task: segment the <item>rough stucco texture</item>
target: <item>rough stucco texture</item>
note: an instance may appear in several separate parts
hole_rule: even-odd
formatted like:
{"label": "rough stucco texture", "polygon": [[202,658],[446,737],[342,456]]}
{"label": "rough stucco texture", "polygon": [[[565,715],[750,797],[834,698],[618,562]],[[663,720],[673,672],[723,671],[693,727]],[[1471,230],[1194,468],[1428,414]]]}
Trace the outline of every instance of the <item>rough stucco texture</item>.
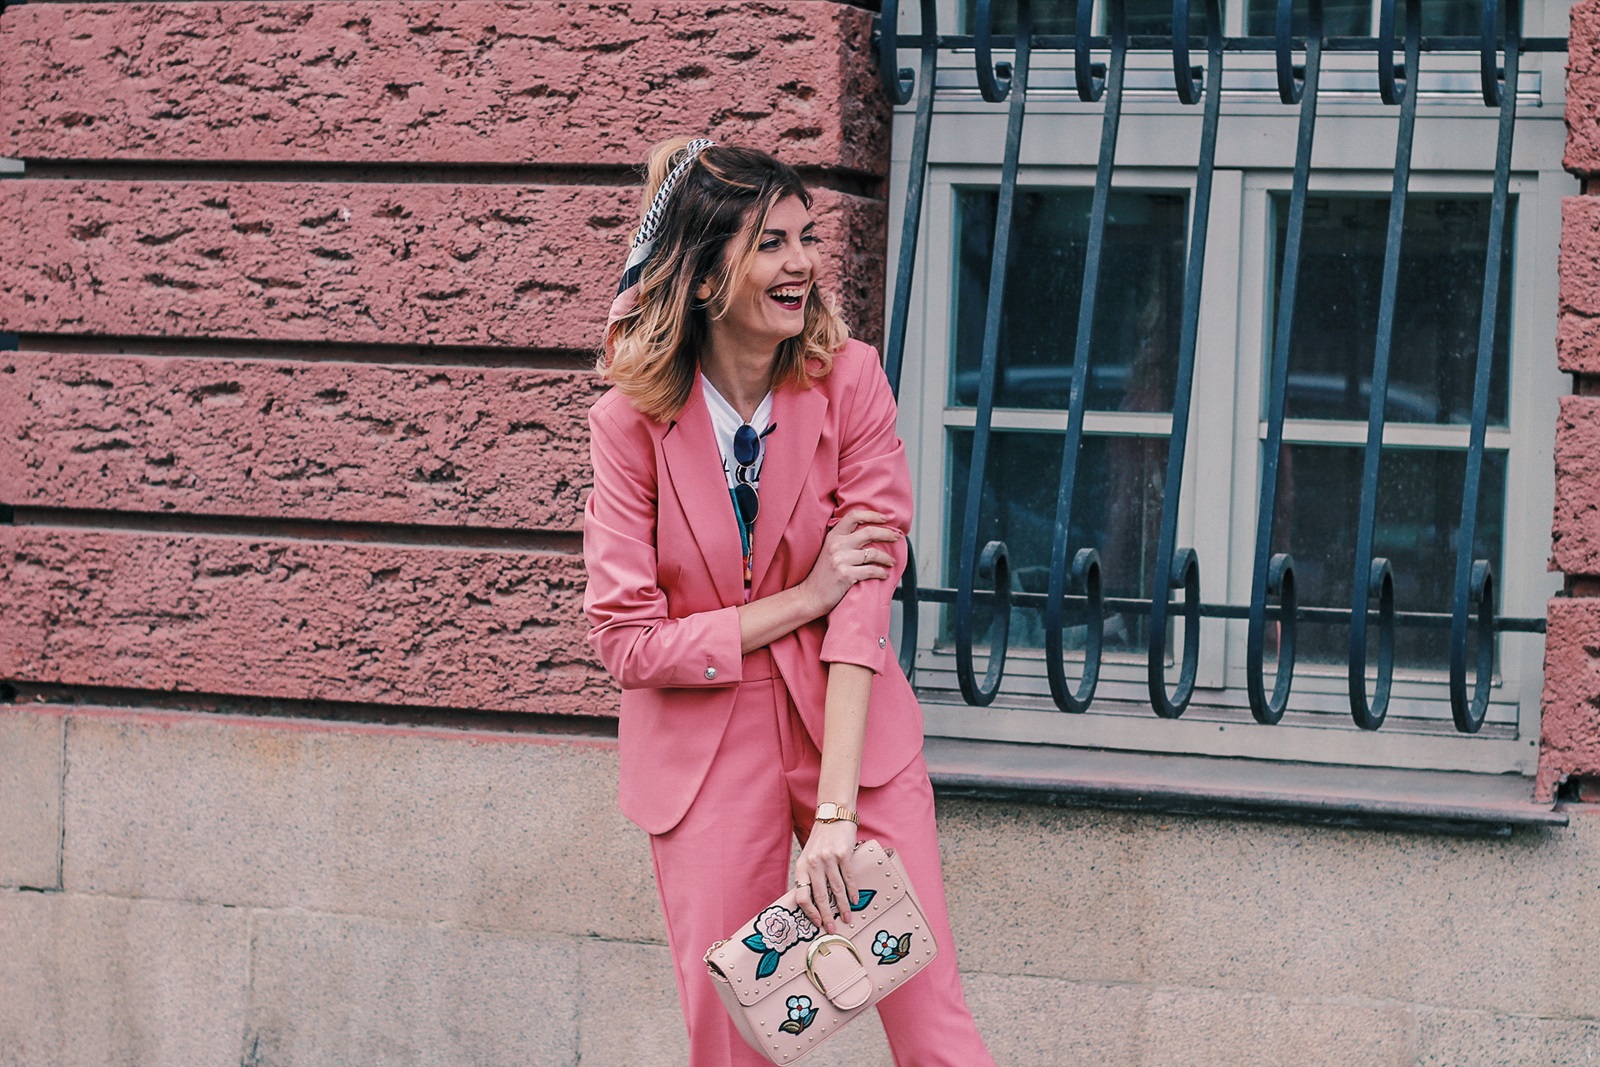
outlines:
{"label": "rough stucco texture", "polygon": [[1583,177],[1600,172],[1600,0],[1586,0],[1571,7],[1567,73],[1566,116],[1568,135],[1563,164],[1570,171]]}
{"label": "rough stucco texture", "polygon": [[595,373],[265,360],[151,357],[11,352],[0,360],[0,482],[12,504],[87,509],[570,531],[580,528],[583,496],[590,484],[585,413],[602,385]]}
{"label": "rough stucco texture", "polygon": [[1600,776],[1600,598],[1560,598],[1549,601],[1548,626],[1545,642],[1545,683],[1542,699],[1541,752],[1535,795],[1542,800],[1551,800],[1563,775]]}
{"label": "rough stucco texture", "polygon": [[286,3],[43,5],[7,12],[0,34],[9,61],[0,72],[0,127],[9,142],[2,154],[26,158],[580,164],[637,165],[649,145],[671,134],[704,132],[722,141],[768,147],[793,163],[884,173],[888,157],[887,103],[872,78],[869,11],[823,0],[765,3],[633,2],[615,3]]}
{"label": "rough stucco texture", "polygon": [[1561,398],[1555,441],[1556,484],[1552,541],[1553,558],[1556,568],[1568,575],[1600,575],[1600,398],[1569,396]]}
{"label": "rough stucco texture", "polygon": [[0,576],[12,605],[0,620],[0,677],[39,682],[502,711],[615,714],[615,690],[588,648],[581,608],[582,559],[561,554],[9,526],[0,528]]}
{"label": "rough stucco texture", "polygon": [[1600,198],[1577,196],[1565,198],[1562,203],[1562,232],[1559,257],[1559,303],[1557,337],[1558,362],[1561,370],[1576,373],[1600,373]]}
{"label": "rough stucco texture", "polygon": [[[13,332],[214,337],[287,341],[507,346],[588,350],[598,341],[634,220],[636,192],[631,187],[231,182],[83,182],[43,179],[0,183],[0,324]],[[850,321],[874,326],[881,318],[882,256],[883,203],[823,190],[814,207],[828,254],[824,267]]]}

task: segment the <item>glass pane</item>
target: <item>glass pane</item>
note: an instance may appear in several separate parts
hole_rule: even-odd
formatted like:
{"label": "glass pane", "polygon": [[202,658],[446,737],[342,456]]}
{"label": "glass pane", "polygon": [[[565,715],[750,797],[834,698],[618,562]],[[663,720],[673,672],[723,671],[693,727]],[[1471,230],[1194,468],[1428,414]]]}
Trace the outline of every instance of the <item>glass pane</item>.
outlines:
{"label": "glass pane", "polygon": [[[1079,460],[1069,550],[1093,546],[1100,552],[1106,596],[1147,597],[1159,534],[1167,449],[1166,438],[1119,436],[1085,436]],[[997,432],[991,437],[977,543],[1001,539],[1007,544],[1014,592],[1046,593],[1048,586],[1063,435],[1053,433]],[[950,430],[946,507],[946,583],[955,586],[973,434],[968,430]],[[1144,647],[1143,617],[1111,614],[1104,622],[1107,651]],[[1043,647],[1042,611],[1015,609],[1011,621],[1011,647]],[[981,609],[975,617],[975,633],[985,639],[991,615]],[[945,642],[952,638],[949,610],[940,629]],[[1068,631],[1069,646],[1080,647],[1083,633]]]}
{"label": "glass pane", "polygon": [[[1375,32],[1375,9],[1370,0],[1323,0],[1324,36],[1367,36]],[[1271,0],[1250,0],[1246,10],[1247,36],[1271,36],[1275,34],[1277,4]],[[1291,23],[1291,34],[1303,38],[1309,30],[1307,14],[1308,4],[1303,0],[1296,0]]]}
{"label": "glass pane", "polygon": [[[1170,0],[1126,0],[1129,34],[1165,36],[1171,32],[1173,6]],[[1042,35],[1072,35],[1075,31],[1076,0],[1035,0],[1033,7],[1035,33]],[[1002,35],[1014,34],[1016,24],[1016,0],[994,0],[994,33]],[[961,22],[966,34],[976,33],[977,0],[961,0]],[[1190,25],[1191,36],[1204,36],[1204,0],[1191,0]],[[1098,6],[1094,25],[1097,33],[1105,33],[1104,0]],[[1099,54],[1096,61],[1104,61],[1104,56]]]}
{"label": "glass pane", "polygon": [[[1113,192],[1109,201],[1088,401],[1091,410],[1166,412],[1171,410],[1183,284],[1186,207],[1183,193]],[[1065,409],[1069,401],[1074,347],[1092,194],[1090,190],[1018,190],[1018,212],[1013,226],[1000,340],[1001,382],[996,401],[999,407]],[[952,404],[976,405],[998,192],[993,189],[967,189],[957,193],[957,279]]]}
{"label": "glass pane", "polygon": [[[1490,205],[1489,198],[1413,195],[1406,208],[1386,416],[1391,421],[1429,423],[1469,423]],[[1388,214],[1388,197],[1318,195],[1307,200],[1298,303],[1292,340],[1286,413],[1292,418],[1367,420]],[[1509,239],[1504,256],[1489,409],[1491,424],[1506,424],[1512,280]],[[1286,231],[1287,197],[1276,199],[1275,263],[1281,263]],[[1514,204],[1508,207],[1507,233],[1514,232]]]}
{"label": "glass pane", "polygon": [[[1455,559],[1466,465],[1464,451],[1388,450],[1383,454],[1373,555],[1390,559],[1394,570],[1397,611],[1449,612],[1452,603]],[[1359,513],[1362,449],[1342,446],[1286,445],[1281,458],[1274,552],[1291,552],[1295,561],[1298,595],[1302,605],[1348,609],[1353,589],[1356,524]],[[1504,453],[1485,453],[1473,558],[1487,558],[1501,572],[1506,465]],[[1397,628],[1396,669],[1448,669],[1448,630]],[[1346,663],[1348,631],[1345,625],[1303,624],[1300,629],[1298,658],[1307,662]],[[1368,655],[1376,662],[1375,642]]]}

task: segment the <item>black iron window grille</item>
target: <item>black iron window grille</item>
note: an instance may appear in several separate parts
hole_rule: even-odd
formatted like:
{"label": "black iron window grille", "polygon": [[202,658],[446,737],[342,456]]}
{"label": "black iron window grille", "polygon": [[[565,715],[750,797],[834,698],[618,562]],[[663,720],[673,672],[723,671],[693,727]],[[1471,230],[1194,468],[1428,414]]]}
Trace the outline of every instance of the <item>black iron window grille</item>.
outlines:
{"label": "black iron window grille", "polygon": [[[1543,633],[1544,619],[1498,613],[1495,560],[1508,470],[1486,439],[1507,421],[1511,302],[1512,157],[1522,56],[1566,50],[1565,38],[1523,38],[1518,0],[1388,0],[1344,6],[1312,0],[1251,0],[1242,20],[1246,36],[1226,37],[1220,0],[1076,0],[1076,4],[975,0],[958,35],[938,33],[936,0],[920,0],[920,30],[902,35],[895,3],[885,4],[876,40],[885,91],[897,106],[915,101],[885,350],[886,371],[898,391],[904,365],[936,107],[951,69],[972,69],[982,101],[1007,107],[998,184],[956,189],[949,402],[971,415],[950,437],[946,584],[919,586],[914,560],[901,585],[901,669],[915,673],[920,605],[938,604],[958,690],[967,706],[990,706],[999,694],[1011,650],[1040,650],[1051,704],[1062,712],[1085,713],[1094,704],[1109,641],[1143,654],[1148,706],[1159,717],[1180,718],[1195,697],[1204,620],[1239,620],[1245,625],[1244,688],[1255,721],[1278,724],[1287,710],[1298,660],[1344,664],[1350,717],[1365,731],[1384,725],[1399,663],[1441,677],[1456,732],[1476,734],[1485,722],[1500,633]],[[1224,126],[1224,67],[1236,57],[1251,57],[1298,119],[1288,190],[1270,198],[1268,331],[1264,354],[1261,451],[1249,596],[1243,604],[1203,595],[1199,553],[1179,541],[1219,131]],[[1495,116],[1492,173],[1485,196],[1412,189],[1413,141],[1426,56],[1476,54],[1478,101]],[[1388,198],[1313,188],[1312,154],[1327,57],[1356,58],[1376,73],[1375,99],[1398,117]],[[1169,59],[1166,94],[1198,112],[1198,150],[1187,195],[1113,185],[1131,59],[1141,57],[1144,93],[1155,57]],[[1093,188],[1047,188],[1018,182],[1034,70],[1100,110]],[[1435,452],[1386,444],[1386,423],[1466,425],[1466,448]],[[1285,432],[1307,418],[1365,422],[1365,435],[1334,448]],[[1085,435],[1095,411],[1148,414],[1152,432]],[[996,423],[996,408],[1053,413],[1065,426],[1032,436]],[[1297,561],[1284,547],[1307,522],[1335,530],[1321,559]],[[1363,321],[1360,358],[1318,344],[1339,319]],[[1412,549],[1381,552],[1383,524],[1413,526]],[[998,493],[991,473],[998,465],[1017,474]],[[1114,519],[1094,512],[1109,495],[1121,501]],[[901,49],[921,54],[916,70],[899,66]],[[1319,597],[1302,596],[1313,573]]]}

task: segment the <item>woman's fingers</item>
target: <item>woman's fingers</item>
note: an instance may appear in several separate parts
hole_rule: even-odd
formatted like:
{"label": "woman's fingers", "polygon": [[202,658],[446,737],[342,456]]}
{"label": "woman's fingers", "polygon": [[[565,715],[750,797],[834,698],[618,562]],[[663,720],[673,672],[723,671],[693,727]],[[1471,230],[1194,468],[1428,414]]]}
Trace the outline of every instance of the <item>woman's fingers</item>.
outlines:
{"label": "woman's fingers", "polygon": [[850,903],[852,898],[840,865],[830,865],[827,874],[830,889],[837,904],[839,915],[839,920],[847,926],[852,922]]}

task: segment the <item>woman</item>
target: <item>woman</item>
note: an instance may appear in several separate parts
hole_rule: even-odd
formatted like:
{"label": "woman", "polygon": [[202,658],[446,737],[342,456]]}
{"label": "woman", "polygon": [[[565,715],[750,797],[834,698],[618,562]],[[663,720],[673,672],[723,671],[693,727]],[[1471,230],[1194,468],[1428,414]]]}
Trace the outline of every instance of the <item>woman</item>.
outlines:
{"label": "woman", "polygon": [[[878,1008],[898,1065],[976,1067],[991,1063],[963,999],[946,911],[918,705],[887,640],[891,593],[904,563],[912,495],[892,395],[874,350],[854,340],[817,286],[820,262],[810,196],[795,171],[765,153],[679,138],[657,145],[649,159],[643,218],[608,325],[601,371],[616,384],[590,411],[595,487],[587,503],[584,537],[590,641],[622,687],[620,804],[649,835],[695,1067],[764,1063],[736,1034],[702,961],[705,951],[790,888],[811,921],[832,932],[831,892],[846,923],[855,893],[848,861],[856,840],[874,837],[900,852],[942,951],[926,969]],[[796,834],[803,845],[790,880],[789,862]]]}

